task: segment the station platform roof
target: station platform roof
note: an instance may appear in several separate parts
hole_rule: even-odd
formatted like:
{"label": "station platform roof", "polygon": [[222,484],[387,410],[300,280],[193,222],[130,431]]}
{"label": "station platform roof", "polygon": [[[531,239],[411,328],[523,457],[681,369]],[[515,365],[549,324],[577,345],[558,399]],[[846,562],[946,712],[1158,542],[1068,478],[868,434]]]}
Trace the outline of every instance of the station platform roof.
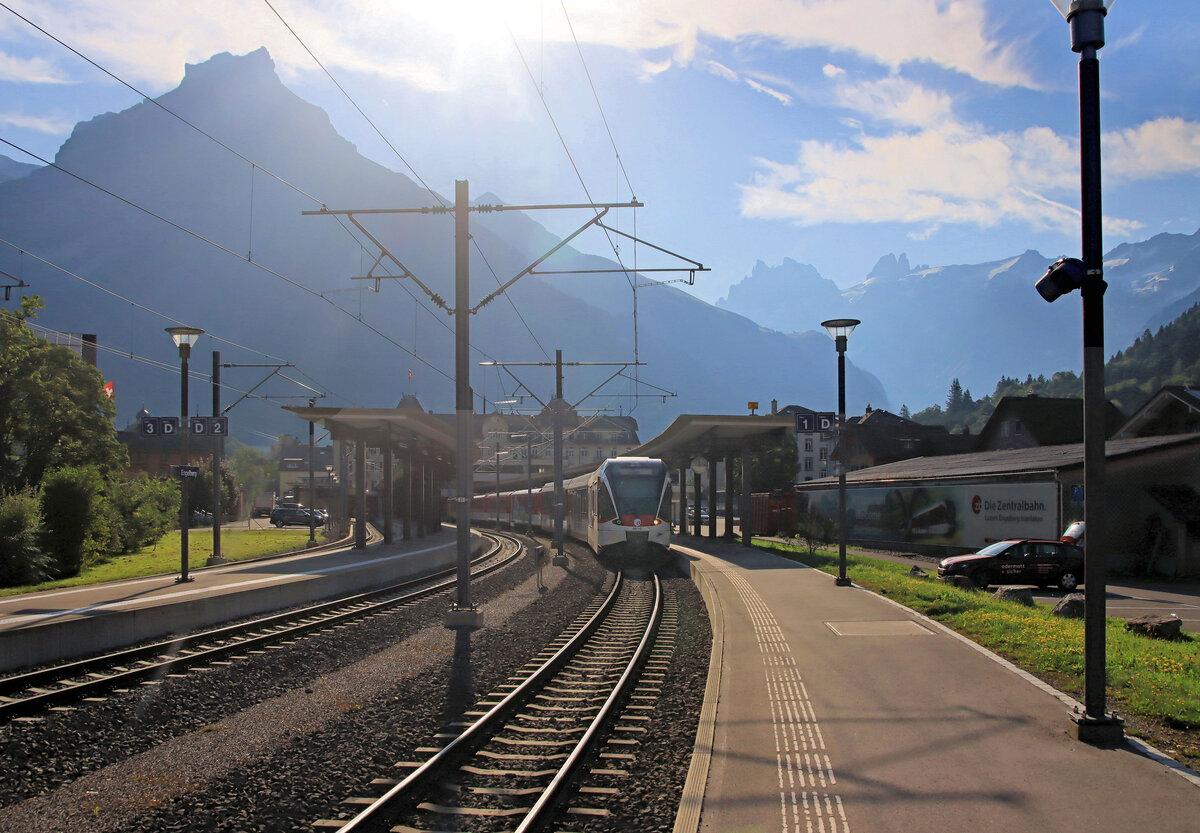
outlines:
{"label": "station platform roof", "polygon": [[684,414],[676,418],[661,434],[629,452],[629,456],[656,457],[671,461],[673,465],[698,457],[718,457],[739,453],[743,446],[756,447],[781,438],[784,433],[795,432],[795,419],[789,415],[706,415]]}
{"label": "station platform roof", "polygon": [[285,406],[286,409],[302,419],[318,424],[330,432],[335,439],[364,439],[369,445],[381,447],[403,445],[414,443],[422,446],[435,453],[454,456],[456,452],[456,434],[454,420],[428,413],[418,407],[368,408]]}

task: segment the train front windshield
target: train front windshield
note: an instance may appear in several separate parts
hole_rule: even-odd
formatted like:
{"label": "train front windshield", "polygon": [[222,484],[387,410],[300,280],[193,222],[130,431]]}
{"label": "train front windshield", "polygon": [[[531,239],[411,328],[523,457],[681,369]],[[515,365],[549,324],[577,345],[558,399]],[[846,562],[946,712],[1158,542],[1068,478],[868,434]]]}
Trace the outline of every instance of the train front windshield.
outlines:
{"label": "train front windshield", "polygon": [[605,471],[618,516],[649,516],[654,517],[658,515],[666,471],[664,463],[658,462],[642,464],[610,464]]}

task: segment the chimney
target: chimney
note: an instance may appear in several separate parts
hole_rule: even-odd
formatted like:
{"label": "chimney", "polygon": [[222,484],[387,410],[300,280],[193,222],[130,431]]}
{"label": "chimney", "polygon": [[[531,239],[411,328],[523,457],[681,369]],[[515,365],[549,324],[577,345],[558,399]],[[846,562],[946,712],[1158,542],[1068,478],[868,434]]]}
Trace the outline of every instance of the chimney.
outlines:
{"label": "chimney", "polygon": [[777,399],[771,399],[771,415],[777,415],[778,411],[778,404]]}

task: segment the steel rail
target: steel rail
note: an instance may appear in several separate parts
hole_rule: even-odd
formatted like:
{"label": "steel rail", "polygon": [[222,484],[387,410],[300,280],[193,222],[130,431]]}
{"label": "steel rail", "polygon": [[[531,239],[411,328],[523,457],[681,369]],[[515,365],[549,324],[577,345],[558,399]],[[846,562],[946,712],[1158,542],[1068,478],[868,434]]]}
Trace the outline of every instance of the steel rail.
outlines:
{"label": "steel rail", "polygon": [[[283,639],[328,627],[447,590],[456,584],[455,567],[383,588],[215,629],[0,679],[0,722],[51,706],[74,701],[122,683],[134,681]],[[517,544],[512,556],[473,572],[474,577],[485,575],[507,564],[525,549],[516,536],[487,533],[496,545],[474,561],[476,565],[497,557],[505,540]],[[11,698],[11,693],[34,691],[31,697]],[[42,690],[38,687],[51,684],[62,685],[60,689]],[[124,668],[125,663],[144,663],[135,668]],[[206,646],[214,642],[219,644],[190,651],[190,646]],[[111,669],[116,673],[103,674],[98,669]],[[165,657],[160,663],[148,660]],[[242,637],[266,629],[263,633]]]}
{"label": "steel rail", "polygon": [[[401,781],[339,828],[339,833],[353,833],[371,828],[378,823],[388,823],[382,818],[398,803],[414,797],[413,793],[422,789],[459,755],[477,741],[487,741],[487,736],[523,707],[539,690],[576,657],[611,614],[625,581],[619,572],[612,589],[603,603],[580,629],[546,661],[470,726]],[[637,646],[613,688],[573,749],[531,809],[518,830],[527,831],[549,811],[585,755],[589,752],[643,660],[659,624],[662,607],[662,587],[656,575],[654,579],[655,594],[648,623]]]}

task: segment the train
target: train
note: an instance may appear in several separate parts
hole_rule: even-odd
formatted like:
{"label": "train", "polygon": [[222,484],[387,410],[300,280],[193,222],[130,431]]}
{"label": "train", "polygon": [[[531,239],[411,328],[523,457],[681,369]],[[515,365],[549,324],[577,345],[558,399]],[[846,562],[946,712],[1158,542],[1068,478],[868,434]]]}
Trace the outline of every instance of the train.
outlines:
{"label": "train", "polygon": [[[670,559],[672,487],[667,467],[661,459],[637,457],[616,457],[604,461],[595,471],[564,482],[563,533],[588,545],[602,565],[615,570],[655,570],[665,565]],[[531,528],[550,534],[554,533],[554,485],[549,482],[539,488],[475,495],[471,503],[471,523],[495,524],[516,529]]]}

